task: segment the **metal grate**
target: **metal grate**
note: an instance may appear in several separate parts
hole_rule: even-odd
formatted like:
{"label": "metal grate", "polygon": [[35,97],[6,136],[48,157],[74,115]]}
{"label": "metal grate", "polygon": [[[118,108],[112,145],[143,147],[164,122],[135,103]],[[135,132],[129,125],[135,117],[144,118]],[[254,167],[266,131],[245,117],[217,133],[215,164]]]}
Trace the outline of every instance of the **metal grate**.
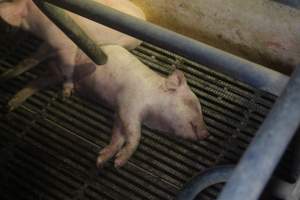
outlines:
{"label": "metal grate", "polygon": [[[32,97],[15,111],[7,115],[0,113],[0,191],[3,199],[136,199],[173,199],[177,192],[190,177],[208,167],[228,163],[236,163],[251,140],[255,132],[262,122],[275,101],[276,97],[267,93],[257,90],[214,71],[151,45],[145,43],[132,52],[147,65],[160,73],[168,74],[175,66],[185,72],[189,84],[200,100],[211,137],[207,140],[192,143],[166,135],[162,135],[144,127],[141,143],[137,151],[124,168],[118,170],[113,168],[112,163],[98,172],[95,166],[95,160],[99,150],[109,142],[112,125],[112,111],[104,105],[92,103],[75,96],[65,101],[60,100],[58,89],[43,91]],[[13,66],[36,49],[40,41],[30,35],[20,32],[16,35],[2,34],[0,38],[0,72]],[[4,83],[0,85],[0,106],[4,106],[7,100],[27,83],[43,70],[35,69],[15,79]],[[199,199],[215,199],[221,187],[217,186],[204,192]]]}

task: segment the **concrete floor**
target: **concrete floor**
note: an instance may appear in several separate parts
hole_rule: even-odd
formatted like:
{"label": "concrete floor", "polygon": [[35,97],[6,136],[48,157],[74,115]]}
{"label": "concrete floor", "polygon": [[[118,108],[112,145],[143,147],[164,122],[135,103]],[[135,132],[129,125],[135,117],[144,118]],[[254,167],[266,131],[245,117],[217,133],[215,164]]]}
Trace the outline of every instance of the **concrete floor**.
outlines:
{"label": "concrete floor", "polygon": [[300,10],[274,1],[266,0],[253,0],[249,1],[231,0],[167,0],[131,0],[141,7],[146,13],[148,20],[211,45],[267,66],[282,72],[289,74],[296,65],[300,63]]}

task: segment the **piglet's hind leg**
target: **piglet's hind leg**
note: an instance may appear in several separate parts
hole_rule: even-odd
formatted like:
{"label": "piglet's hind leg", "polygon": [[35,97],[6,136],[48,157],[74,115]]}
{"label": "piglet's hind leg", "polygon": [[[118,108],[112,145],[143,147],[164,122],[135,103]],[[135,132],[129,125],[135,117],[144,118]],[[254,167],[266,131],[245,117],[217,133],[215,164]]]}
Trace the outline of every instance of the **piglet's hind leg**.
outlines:
{"label": "piglet's hind leg", "polygon": [[45,60],[53,55],[52,53],[51,55],[51,48],[47,43],[43,43],[35,53],[28,58],[27,58],[23,60],[15,67],[11,69],[9,69],[1,74],[0,75],[0,82],[3,82],[16,77],[31,69],[35,67]]}
{"label": "piglet's hind leg", "polygon": [[124,144],[125,140],[124,135],[122,135],[121,131],[120,120],[117,118],[115,121],[115,123],[112,132],[112,136],[110,144],[108,145],[99,152],[99,155],[97,159],[97,163],[96,164],[98,168],[102,167],[105,163],[106,162],[114,156],[121,148]]}
{"label": "piglet's hind leg", "polygon": [[47,87],[55,84],[59,82],[58,78],[55,76],[51,76],[47,77],[41,77],[36,80],[33,81],[26,86],[26,87],[21,90],[8,102],[7,107],[7,111],[12,111],[18,107],[28,98],[36,93],[40,90]]}
{"label": "piglet's hind leg", "polygon": [[115,167],[118,168],[123,166],[129,159],[133,154],[137,148],[140,141],[141,135],[141,124],[140,119],[139,117],[135,117],[129,113],[128,112],[126,116],[122,116],[121,114],[121,119],[123,134],[125,134],[126,143],[122,149],[117,153],[115,161]]}

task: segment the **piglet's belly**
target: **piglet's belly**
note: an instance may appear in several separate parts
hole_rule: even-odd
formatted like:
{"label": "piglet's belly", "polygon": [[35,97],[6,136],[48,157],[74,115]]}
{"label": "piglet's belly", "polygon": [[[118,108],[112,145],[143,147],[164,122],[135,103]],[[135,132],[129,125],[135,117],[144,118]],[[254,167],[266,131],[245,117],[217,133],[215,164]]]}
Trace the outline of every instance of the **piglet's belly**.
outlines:
{"label": "piglet's belly", "polygon": [[100,77],[96,75],[98,74],[93,74],[75,83],[75,89],[77,93],[83,97],[93,101],[97,103],[101,102],[106,104],[112,108],[116,107],[116,100],[121,88],[114,85],[114,81],[109,78],[109,76],[105,76],[103,73],[101,77]]}

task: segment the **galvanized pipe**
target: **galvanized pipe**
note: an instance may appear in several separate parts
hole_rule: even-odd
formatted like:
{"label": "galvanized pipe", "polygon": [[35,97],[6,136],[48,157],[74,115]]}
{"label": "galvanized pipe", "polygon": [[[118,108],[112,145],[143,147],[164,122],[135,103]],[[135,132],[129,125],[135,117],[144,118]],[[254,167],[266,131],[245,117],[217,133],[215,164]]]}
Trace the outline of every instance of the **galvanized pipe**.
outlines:
{"label": "galvanized pipe", "polygon": [[240,162],[222,192],[218,200],[239,200],[243,199],[252,200],[257,200],[261,194],[289,143],[293,137],[300,123],[300,68],[297,68],[289,82],[281,97],[279,97],[269,114],[261,126],[251,144],[240,161]]}
{"label": "galvanized pipe", "polygon": [[34,0],[39,2],[47,1],[68,10],[117,30],[137,38],[173,52],[199,63],[229,75],[234,78],[258,88],[272,93],[278,95],[281,93],[288,81],[289,77],[275,71],[236,56],[212,47],[192,39],[168,30],[159,26],[144,21],[128,15],[103,5],[91,0]]}
{"label": "galvanized pipe", "polygon": [[87,34],[81,28],[64,10],[58,7],[43,1],[35,0],[34,1],[35,3],[44,14],[51,20],[70,38],[82,51],[86,53],[86,55],[92,59],[96,64],[101,65],[106,63],[107,58],[105,54]]}
{"label": "galvanized pipe", "polygon": [[[193,200],[202,192],[212,186],[221,183],[226,183],[232,174],[234,170],[235,166],[231,165],[219,166],[213,168],[207,169],[199,174],[193,177],[183,188],[177,195],[176,200]],[[270,185],[271,190],[269,190],[273,196],[280,199],[291,200],[300,200],[300,177],[298,177],[296,183],[292,184],[275,177],[273,177],[271,181],[271,187]],[[296,160],[299,162],[300,160]]]}

